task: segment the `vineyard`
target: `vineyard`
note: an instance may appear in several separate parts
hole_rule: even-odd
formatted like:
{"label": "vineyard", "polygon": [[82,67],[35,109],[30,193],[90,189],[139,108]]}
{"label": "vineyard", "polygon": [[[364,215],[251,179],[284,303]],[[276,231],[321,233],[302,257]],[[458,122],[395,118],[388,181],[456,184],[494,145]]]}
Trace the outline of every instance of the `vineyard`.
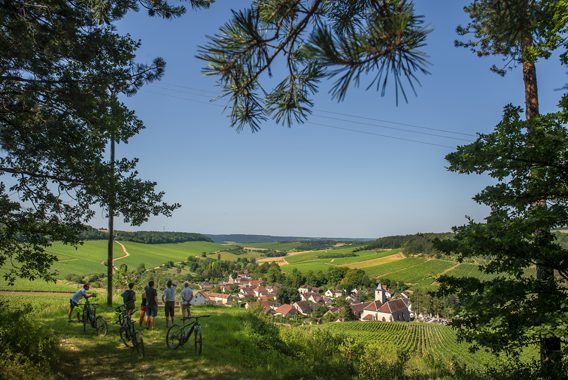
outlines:
{"label": "vineyard", "polygon": [[343,323],[332,323],[320,326],[332,332],[348,335],[364,343],[373,342],[410,352],[411,355],[424,358],[428,356],[444,361],[454,360],[471,368],[483,368],[495,363],[496,359],[490,354],[482,351],[471,353],[466,343],[457,343],[455,331],[446,326],[420,323],[359,322],[347,322]]}

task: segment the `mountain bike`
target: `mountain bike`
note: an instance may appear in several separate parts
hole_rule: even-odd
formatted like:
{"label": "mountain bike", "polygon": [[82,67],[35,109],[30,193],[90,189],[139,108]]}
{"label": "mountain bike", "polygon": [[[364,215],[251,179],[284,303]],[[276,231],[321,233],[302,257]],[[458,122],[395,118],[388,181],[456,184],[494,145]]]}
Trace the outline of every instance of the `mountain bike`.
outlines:
{"label": "mountain bike", "polygon": [[76,307],[77,309],[77,317],[79,321],[83,323],[84,332],[86,332],[87,324],[88,324],[95,329],[98,335],[106,335],[108,331],[108,326],[105,318],[101,316],[97,316],[96,313],[97,303],[91,303],[88,298],[86,298],[84,304],[80,304]]}
{"label": "mountain bike", "polygon": [[194,349],[196,354],[202,354],[202,330],[198,319],[209,317],[209,315],[205,315],[203,316],[182,317],[182,326],[175,324],[169,328],[166,337],[166,344],[171,349],[176,349],[186,343],[193,333],[194,339]]}
{"label": "mountain bike", "polygon": [[145,353],[143,340],[142,333],[138,327],[137,329],[134,325],[135,321],[132,321],[131,317],[128,313],[125,306],[123,305],[116,308],[117,321],[120,326],[119,332],[121,340],[127,347],[131,348],[135,348],[139,358],[143,358]]}

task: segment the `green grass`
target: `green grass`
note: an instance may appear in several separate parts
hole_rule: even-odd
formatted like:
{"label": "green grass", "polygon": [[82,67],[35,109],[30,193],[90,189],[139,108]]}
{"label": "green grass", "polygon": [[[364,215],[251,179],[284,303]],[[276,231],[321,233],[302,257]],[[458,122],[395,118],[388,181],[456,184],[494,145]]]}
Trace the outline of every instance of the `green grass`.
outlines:
{"label": "green grass", "polygon": [[56,282],[49,282],[38,280],[33,281],[25,279],[17,279],[13,285],[9,285],[2,277],[0,280],[0,290],[9,291],[31,291],[54,292],[69,292],[78,290],[78,285],[67,281],[63,281],[59,280]]}
{"label": "green grass", "polygon": [[[232,246],[206,242],[190,242],[167,244],[146,244],[131,242],[122,242],[130,254],[128,258],[117,261],[115,265],[126,264],[133,269],[142,263],[149,269],[170,261],[178,262],[186,260],[188,256],[199,256],[203,252],[209,253],[226,249]],[[99,239],[94,241],[86,241],[76,249],[60,243],[55,243],[47,250],[59,257],[59,261],[54,264],[54,268],[58,270],[61,278],[70,273],[79,275],[106,272],[106,266],[102,264],[107,258],[107,242]],[[123,256],[120,246],[114,243],[114,258]]]}

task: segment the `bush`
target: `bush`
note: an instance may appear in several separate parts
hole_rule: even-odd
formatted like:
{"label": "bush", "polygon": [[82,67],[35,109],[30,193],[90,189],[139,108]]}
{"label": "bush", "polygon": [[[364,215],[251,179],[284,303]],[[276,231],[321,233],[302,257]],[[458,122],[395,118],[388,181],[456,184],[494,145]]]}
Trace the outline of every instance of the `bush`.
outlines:
{"label": "bush", "polygon": [[68,281],[80,284],[81,282],[82,284],[82,278],[80,275],[76,274],[69,274],[65,276],[65,279]]}
{"label": "bush", "polygon": [[54,377],[54,369],[59,355],[58,342],[52,331],[32,320],[32,307],[28,304],[19,306],[6,302],[0,301],[0,360],[2,364],[0,368],[0,378],[5,379],[40,378],[47,378]]}

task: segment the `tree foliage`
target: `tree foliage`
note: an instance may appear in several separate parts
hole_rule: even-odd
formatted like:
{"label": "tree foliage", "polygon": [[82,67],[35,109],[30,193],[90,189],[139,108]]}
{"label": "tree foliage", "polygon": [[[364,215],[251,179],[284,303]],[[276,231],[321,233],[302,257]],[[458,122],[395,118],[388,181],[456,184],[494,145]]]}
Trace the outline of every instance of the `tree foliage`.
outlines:
{"label": "tree foliage", "polygon": [[[145,126],[120,100],[119,95],[134,95],[143,84],[160,79],[166,63],[159,57],[150,63],[138,63],[134,57],[141,43],[117,32],[114,24],[129,12],[144,8],[151,15],[169,18],[181,15],[186,9],[182,6],[172,6],[166,0],[72,1],[58,0],[36,1],[3,1],[0,10],[0,138],[0,177],[0,265],[13,264],[5,276],[11,281],[17,276],[32,278],[53,278],[49,267],[56,257],[45,252],[45,248],[53,239],[75,244],[84,225],[94,214],[93,205],[106,205],[112,200],[117,213],[122,214],[126,222],[136,225],[143,223],[150,215],[169,214],[180,205],[163,203],[164,193],[156,191],[156,183],[140,179],[136,170],[137,160],[120,159],[113,163],[104,160],[109,139],[125,144]],[[206,1],[196,1],[194,5],[206,5]]]}
{"label": "tree foliage", "polygon": [[[371,78],[367,88],[374,87],[384,95],[389,81],[393,83],[397,100],[400,95],[406,100],[408,86],[413,92],[419,81],[417,74],[427,74],[427,57],[422,50],[429,30],[424,24],[422,16],[415,15],[412,2],[403,0],[367,0],[345,1],[303,0],[256,0],[248,9],[233,12],[233,16],[201,50],[198,57],[207,63],[203,73],[216,76],[224,98],[228,96],[231,115],[231,124],[239,130],[246,126],[257,132],[263,121],[270,118],[287,125],[305,121],[313,105],[312,97],[317,91],[321,79],[335,79],[331,92],[332,98],[342,101],[351,85],[358,86],[362,76],[369,74]],[[261,76],[272,77],[272,68],[280,64],[285,67],[283,76],[274,87],[269,89]]]}
{"label": "tree foliage", "polygon": [[[457,294],[460,301],[460,312],[452,324],[461,331],[460,336],[469,341],[489,348],[496,352],[518,353],[525,346],[539,343],[544,338],[557,338],[565,342],[568,330],[568,250],[559,244],[554,230],[568,225],[568,129],[567,97],[559,112],[522,120],[520,107],[505,106],[503,119],[490,134],[480,135],[474,143],[462,147],[447,156],[451,171],[468,174],[486,173],[495,179],[496,183],[483,189],[474,199],[490,208],[490,214],[482,224],[471,219],[467,225],[454,228],[455,239],[438,242],[438,247],[444,251],[458,254],[461,259],[482,256],[487,262],[480,267],[484,272],[498,275],[494,279],[456,278],[444,276],[440,279],[442,294]],[[555,274],[547,279],[538,278],[534,268],[537,263]]]}
{"label": "tree foliage", "polygon": [[490,0],[476,0],[463,9],[472,18],[469,23],[457,28],[458,35],[471,36],[470,40],[456,41],[455,45],[468,48],[478,56],[500,55],[504,57],[504,64],[500,67],[495,65],[491,68],[494,72],[504,75],[508,69],[514,68],[519,62],[534,62],[539,58],[549,58],[554,50],[562,46],[566,48],[568,32],[568,2],[564,0],[534,0],[529,1],[507,0],[496,1]]}

